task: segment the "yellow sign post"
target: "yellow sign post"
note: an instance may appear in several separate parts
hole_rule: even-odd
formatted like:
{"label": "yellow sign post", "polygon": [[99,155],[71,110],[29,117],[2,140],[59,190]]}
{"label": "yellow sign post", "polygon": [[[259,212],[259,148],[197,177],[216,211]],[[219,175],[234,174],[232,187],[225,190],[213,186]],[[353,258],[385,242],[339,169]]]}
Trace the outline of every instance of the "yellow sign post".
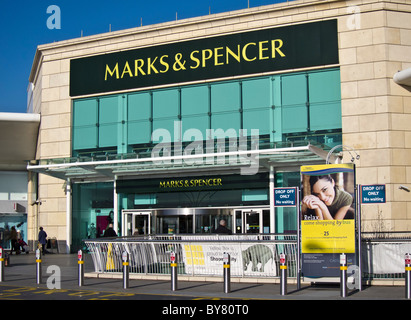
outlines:
{"label": "yellow sign post", "polygon": [[343,254],[347,254],[347,264],[356,264],[356,242],[355,165],[351,164],[344,164],[309,165],[301,167],[302,196],[301,205],[301,237],[302,269],[305,276],[310,277],[338,277],[338,268],[337,257]]}

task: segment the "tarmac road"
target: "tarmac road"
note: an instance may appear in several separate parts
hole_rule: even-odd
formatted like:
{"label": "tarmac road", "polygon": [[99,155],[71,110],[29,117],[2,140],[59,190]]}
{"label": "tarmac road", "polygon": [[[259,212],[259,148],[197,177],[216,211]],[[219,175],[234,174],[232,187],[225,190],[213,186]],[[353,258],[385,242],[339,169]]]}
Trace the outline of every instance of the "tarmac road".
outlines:
{"label": "tarmac road", "polygon": [[[161,306],[170,301],[206,300],[243,301],[271,301],[275,300],[306,301],[332,300],[336,301],[373,300],[405,301],[405,286],[376,286],[364,287],[362,291],[349,291],[346,298],[341,298],[339,285],[302,285],[301,290],[297,290],[296,285],[288,285],[287,295],[280,295],[280,288],[279,284],[253,283],[231,283],[231,292],[226,294],[224,291],[222,282],[196,282],[178,281],[178,291],[172,291],[170,281],[150,280],[130,280],[129,289],[123,289],[122,279],[85,278],[83,287],[78,287],[78,267],[76,254],[47,254],[42,257],[42,284],[36,284],[36,270],[35,255],[31,253],[10,256],[10,266],[4,267],[4,281],[0,283],[0,300],[150,300],[163,301],[157,305]],[[91,257],[86,254],[84,268],[86,273],[94,271]]]}

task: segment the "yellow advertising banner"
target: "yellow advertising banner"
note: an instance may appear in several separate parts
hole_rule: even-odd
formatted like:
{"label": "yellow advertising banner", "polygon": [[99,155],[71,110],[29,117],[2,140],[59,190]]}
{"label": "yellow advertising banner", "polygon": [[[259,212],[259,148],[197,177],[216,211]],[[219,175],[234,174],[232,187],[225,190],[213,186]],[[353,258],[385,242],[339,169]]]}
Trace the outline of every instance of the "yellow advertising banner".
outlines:
{"label": "yellow advertising banner", "polygon": [[302,221],[301,231],[302,241],[302,253],[355,253],[355,221],[350,219],[351,220],[310,220]]}

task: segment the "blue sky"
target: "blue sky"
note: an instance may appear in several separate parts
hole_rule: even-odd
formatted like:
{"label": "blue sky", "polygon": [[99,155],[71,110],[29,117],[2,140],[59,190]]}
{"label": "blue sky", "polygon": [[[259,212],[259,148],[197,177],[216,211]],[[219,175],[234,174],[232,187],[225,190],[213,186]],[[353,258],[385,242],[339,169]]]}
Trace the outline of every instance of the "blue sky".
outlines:
{"label": "blue sky", "polygon": [[[155,1],[137,0],[81,0],[49,0],[23,1],[0,0],[0,71],[0,112],[26,112],[28,79],[37,45],[80,37],[81,33],[85,36],[108,32],[110,23],[112,31],[115,31],[140,26],[142,18],[143,25],[148,25],[175,20],[177,11],[179,19],[208,15],[210,9],[212,13],[217,13],[247,8],[249,1],[250,7],[254,7],[287,1],[286,0],[198,0],[194,1],[182,0],[159,0]],[[61,29],[49,29],[46,22],[52,13],[47,14],[47,8],[51,5],[56,5],[60,8],[61,18]]]}

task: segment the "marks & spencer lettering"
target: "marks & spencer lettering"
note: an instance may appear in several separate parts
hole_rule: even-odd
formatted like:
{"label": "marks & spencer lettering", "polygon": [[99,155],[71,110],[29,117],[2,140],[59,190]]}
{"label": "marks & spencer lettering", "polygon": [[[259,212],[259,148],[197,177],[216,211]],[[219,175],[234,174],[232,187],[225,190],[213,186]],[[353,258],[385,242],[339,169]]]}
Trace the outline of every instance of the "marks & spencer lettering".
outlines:
{"label": "marks & spencer lettering", "polygon": [[328,20],[316,22],[283,27],[265,29],[227,35],[173,43],[134,49],[71,60],[70,67],[70,97],[120,90],[141,88],[167,84],[180,83],[242,75],[254,74],[274,71],[335,64],[339,64],[338,51],[337,20]]}

